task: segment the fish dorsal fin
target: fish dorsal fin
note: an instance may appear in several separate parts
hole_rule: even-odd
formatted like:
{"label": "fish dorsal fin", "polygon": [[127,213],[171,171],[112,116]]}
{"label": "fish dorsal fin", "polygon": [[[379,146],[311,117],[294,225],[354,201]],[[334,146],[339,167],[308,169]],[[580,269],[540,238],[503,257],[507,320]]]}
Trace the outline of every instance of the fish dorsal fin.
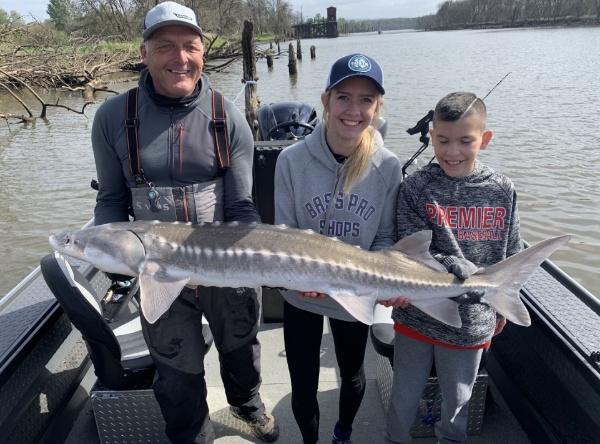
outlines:
{"label": "fish dorsal fin", "polygon": [[423,230],[404,237],[389,249],[397,251],[406,255],[413,259],[418,261],[426,265],[435,270],[440,271],[447,272],[446,268],[431,256],[429,249],[431,242],[432,234],[431,230]]}

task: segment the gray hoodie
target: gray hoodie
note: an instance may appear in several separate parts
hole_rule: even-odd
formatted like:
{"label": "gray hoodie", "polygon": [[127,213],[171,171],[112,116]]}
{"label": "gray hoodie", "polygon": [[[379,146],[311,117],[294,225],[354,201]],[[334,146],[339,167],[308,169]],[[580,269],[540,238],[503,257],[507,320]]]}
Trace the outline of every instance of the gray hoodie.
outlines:
{"label": "gray hoodie", "polygon": [[[513,183],[506,177],[476,161],[474,171],[465,178],[458,179],[447,176],[438,164],[431,164],[412,174],[404,181],[399,192],[398,211],[398,233],[401,238],[422,230],[432,230],[432,241],[429,252],[437,259],[445,264],[451,262],[453,257],[466,258],[479,267],[488,267],[522,250],[520,235],[517,196]],[[451,327],[434,319],[411,305],[406,309],[394,309],[392,318],[396,321],[432,339],[453,345],[471,347],[483,344],[491,338],[495,328],[496,312],[486,303],[460,304],[459,311],[463,325],[459,328]]]}
{"label": "gray hoodie", "polygon": [[[302,229],[311,229],[326,236],[338,238],[342,241],[369,250],[379,250],[393,245],[397,239],[396,212],[398,189],[401,179],[401,164],[397,157],[383,146],[383,141],[377,132],[371,165],[363,180],[354,184],[348,196],[343,193],[343,174],[340,178],[341,164],[337,162],[327,145],[325,138],[325,127],[322,123],[317,125],[313,133],[305,139],[282,151],[278,159],[275,174],[275,223]],[[322,299],[300,300],[296,291],[284,291],[283,295],[287,302],[301,309],[343,320],[355,321],[337,302],[330,298]]]}

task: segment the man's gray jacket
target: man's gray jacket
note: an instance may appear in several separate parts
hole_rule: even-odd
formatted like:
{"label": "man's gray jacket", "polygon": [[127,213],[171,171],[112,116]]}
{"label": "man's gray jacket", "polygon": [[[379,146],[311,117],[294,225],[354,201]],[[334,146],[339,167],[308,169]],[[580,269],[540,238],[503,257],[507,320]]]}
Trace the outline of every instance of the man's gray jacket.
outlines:
{"label": "man's gray jacket", "polygon": [[[138,118],[139,162],[147,181],[158,187],[183,187],[212,181],[218,173],[218,163],[215,148],[215,137],[212,123],[213,119],[211,86],[208,77],[203,73],[199,82],[200,90],[196,99],[186,105],[171,107],[158,105],[149,96],[147,85],[150,80],[148,71],[144,69],[139,82]],[[95,225],[128,220],[128,209],[131,203],[131,189],[136,187],[128,154],[125,125],[126,115],[126,93],[108,100],[99,107],[95,116],[92,131],[92,142],[97,171],[99,186],[95,211]],[[253,140],[251,131],[243,115],[232,102],[225,100],[225,107],[229,147],[230,167],[224,177],[223,217],[225,221],[241,221],[246,222],[261,221],[251,197],[252,182]]]}

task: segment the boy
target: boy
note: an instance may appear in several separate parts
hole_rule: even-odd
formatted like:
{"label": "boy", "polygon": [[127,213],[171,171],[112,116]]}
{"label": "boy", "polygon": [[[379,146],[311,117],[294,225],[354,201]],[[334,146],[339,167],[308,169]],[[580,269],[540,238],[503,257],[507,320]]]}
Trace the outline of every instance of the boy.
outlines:
{"label": "boy", "polygon": [[[431,254],[450,271],[464,279],[481,267],[487,267],[522,250],[516,192],[511,181],[477,161],[478,152],[488,147],[493,132],[486,129],[486,108],[484,102],[471,93],[455,92],[443,97],[435,108],[431,136],[437,164],[429,164],[407,178],[400,187],[398,206],[398,237],[402,238],[421,230],[432,230]],[[412,305],[404,309],[396,305],[392,315],[395,331],[394,376],[385,436],[388,443],[407,443],[411,441],[409,432],[434,361],[443,398],[441,419],[434,427],[439,444],[465,442],[469,400],[476,377],[483,349],[489,346],[492,337],[502,331],[506,321],[488,305],[480,301],[481,293],[471,292],[454,299],[460,303],[461,328],[451,327],[434,319]]]}

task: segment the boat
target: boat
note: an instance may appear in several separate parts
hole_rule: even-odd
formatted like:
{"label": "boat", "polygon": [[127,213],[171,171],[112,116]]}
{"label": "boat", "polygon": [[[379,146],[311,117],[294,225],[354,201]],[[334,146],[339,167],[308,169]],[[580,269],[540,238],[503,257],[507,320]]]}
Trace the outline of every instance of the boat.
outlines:
{"label": "boat", "polygon": [[[0,301],[0,443],[165,443],[162,418],[151,388],[153,369],[140,338],[136,279],[116,284],[89,264],[50,254],[41,259],[41,263]],[[481,366],[470,405],[469,443],[594,443],[600,438],[600,300],[547,259],[520,290],[533,321],[528,329],[508,323],[502,334],[495,338]],[[316,122],[316,114],[309,104],[288,102],[271,104],[258,113],[261,139],[255,142],[253,196],[264,223],[273,223],[273,171],[280,152],[309,133]],[[277,290],[264,288],[263,293],[263,322],[258,336],[262,345],[262,398],[280,423],[280,443],[302,442],[290,408],[290,389],[281,324],[283,301]],[[353,441],[358,444],[378,442],[385,425],[384,410],[391,391],[393,332],[388,309],[378,306],[365,362],[368,381],[366,395],[355,422]],[[210,330],[206,327],[204,337],[208,350],[205,359],[208,401],[218,443],[258,442],[245,424],[230,415],[220,380],[217,352],[211,346]],[[323,341],[320,380],[321,430],[323,443],[336,424],[338,376],[331,335],[326,324]],[[439,387],[433,373],[425,390],[412,430],[415,443],[434,443],[433,425],[439,414]],[[410,130],[426,145],[427,116]],[[423,147],[406,164],[405,173],[418,166]],[[91,336],[89,326],[99,325],[100,337]],[[385,136],[386,122],[381,129]]]}

